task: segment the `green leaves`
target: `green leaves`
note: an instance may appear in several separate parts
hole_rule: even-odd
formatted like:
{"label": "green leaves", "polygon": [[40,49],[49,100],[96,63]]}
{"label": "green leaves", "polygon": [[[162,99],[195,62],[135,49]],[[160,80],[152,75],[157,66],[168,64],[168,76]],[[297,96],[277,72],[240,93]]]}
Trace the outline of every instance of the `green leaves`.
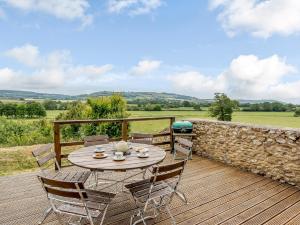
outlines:
{"label": "green leaves", "polygon": [[234,109],[238,109],[238,102],[234,100],[232,100],[223,93],[215,93],[215,96],[214,101],[210,107],[209,108],[209,112],[210,116],[215,117],[219,120],[224,121],[231,121],[232,119],[232,114],[234,110]]}

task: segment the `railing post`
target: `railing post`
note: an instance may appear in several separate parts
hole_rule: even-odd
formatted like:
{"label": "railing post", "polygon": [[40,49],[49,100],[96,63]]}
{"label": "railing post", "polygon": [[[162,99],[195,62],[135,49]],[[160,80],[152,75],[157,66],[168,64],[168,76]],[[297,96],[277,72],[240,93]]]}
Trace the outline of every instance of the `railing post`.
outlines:
{"label": "railing post", "polygon": [[128,121],[124,120],[122,122],[122,139],[123,141],[127,141],[128,137]]}
{"label": "railing post", "polygon": [[[56,156],[57,161],[59,166],[61,166],[61,151],[60,134],[60,125],[58,123],[54,123],[54,148]],[[58,170],[57,166],[55,164],[55,169]]]}
{"label": "railing post", "polygon": [[173,134],[172,125],[175,121],[175,117],[171,117],[170,120],[170,128],[169,126],[170,132],[170,143],[171,153],[173,153],[174,149],[174,140],[175,142]]}

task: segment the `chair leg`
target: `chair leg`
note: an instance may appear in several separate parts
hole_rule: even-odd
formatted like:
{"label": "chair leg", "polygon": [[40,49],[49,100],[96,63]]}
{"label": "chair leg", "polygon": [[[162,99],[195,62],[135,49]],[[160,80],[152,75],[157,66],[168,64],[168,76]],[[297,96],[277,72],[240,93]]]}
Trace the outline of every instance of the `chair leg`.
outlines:
{"label": "chair leg", "polygon": [[175,194],[186,204],[188,204],[188,201],[184,193],[177,190],[176,190]]}
{"label": "chair leg", "polygon": [[42,220],[39,222],[37,223],[40,225],[43,223],[50,214],[52,212],[52,208],[50,207],[44,211]]}
{"label": "chair leg", "polygon": [[170,209],[168,205],[165,206],[167,212],[169,215],[172,221],[172,224],[175,225],[176,225],[176,221],[172,214]]}
{"label": "chair leg", "polygon": [[106,206],[103,213],[100,224],[101,225],[103,224],[107,210],[108,206]]}

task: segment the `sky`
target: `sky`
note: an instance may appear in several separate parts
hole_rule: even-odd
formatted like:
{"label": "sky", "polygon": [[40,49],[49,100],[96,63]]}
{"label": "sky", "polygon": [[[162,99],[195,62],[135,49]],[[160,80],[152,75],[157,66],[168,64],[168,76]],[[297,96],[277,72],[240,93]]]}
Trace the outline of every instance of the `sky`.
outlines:
{"label": "sky", "polygon": [[294,0],[124,0],[0,0],[0,89],[23,90],[52,93],[80,94],[106,90],[111,91],[149,91],[178,93],[203,98],[212,98],[215,92],[223,92],[234,99],[272,99],[300,103],[300,0]]}

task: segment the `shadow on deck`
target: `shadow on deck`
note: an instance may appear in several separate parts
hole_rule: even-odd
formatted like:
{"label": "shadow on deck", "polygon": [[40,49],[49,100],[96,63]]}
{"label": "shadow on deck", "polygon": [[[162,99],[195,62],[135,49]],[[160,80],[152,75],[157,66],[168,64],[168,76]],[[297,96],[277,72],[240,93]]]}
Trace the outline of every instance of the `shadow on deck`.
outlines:
{"label": "shadow on deck", "polygon": [[[292,186],[280,183],[264,177],[241,171],[239,169],[227,166],[223,164],[205,159],[195,156],[193,160],[188,162],[180,187],[180,190],[185,192],[189,200],[189,204],[185,205],[175,197],[172,204],[172,212],[176,219],[177,223],[181,225],[188,224],[195,224],[216,225],[214,224],[231,225],[243,224],[252,225],[260,224],[277,225],[300,225],[300,190]],[[0,177],[0,225],[35,225],[41,217],[44,210],[48,205],[45,195],[36,177],[36,173],[28,173],[14,176]],[[117,225],[124,225],[128,224],[134,205],[129,195],[123,194],[118,195],[111,205],[104,224]],[[162,225],[165,224],[170,224],[170,219],[163,214],[155,223]],[[56,220],[55,216],[51,215],[44,223],[46,225],[55,225],[59,224]],[[169,153],[168,158],[164,161],[171,161]]]}

